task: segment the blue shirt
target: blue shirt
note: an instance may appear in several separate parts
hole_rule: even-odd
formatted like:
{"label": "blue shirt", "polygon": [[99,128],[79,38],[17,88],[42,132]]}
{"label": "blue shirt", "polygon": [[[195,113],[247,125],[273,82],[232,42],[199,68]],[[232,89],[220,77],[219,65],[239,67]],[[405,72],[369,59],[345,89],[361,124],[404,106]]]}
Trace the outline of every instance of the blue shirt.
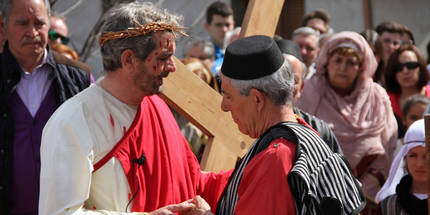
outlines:
{"label": "blue shirt", "polygon": [[214,44],[215,55],[215,59],[213,65],[211,69],[213,75],[215,76],[218,71],[220,71],[223,62],[224,56],[224,50],[220,48],[216,45]]}

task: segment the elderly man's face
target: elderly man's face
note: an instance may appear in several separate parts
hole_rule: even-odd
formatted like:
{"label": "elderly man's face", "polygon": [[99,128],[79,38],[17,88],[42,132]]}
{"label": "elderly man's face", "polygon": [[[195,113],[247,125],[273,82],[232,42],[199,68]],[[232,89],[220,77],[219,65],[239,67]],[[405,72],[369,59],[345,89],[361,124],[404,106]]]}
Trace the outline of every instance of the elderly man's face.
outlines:
{"label": "elderly man's face", "polygon": [[299,45],[301,54],[303,58],[303,60],[308,67],[313,63],[317,56],[319,50],[318,45],[318,37],[314,35],[298,35],[294,37],[294,42],[295,42]]}
{"label": "elderly man's face", "polygon": [[207,57],[204,52],[204,46],[202,45],[195,45],[191,47],[190,48],[185,56],[187,57],[191,57],[200,59],[203,63],[204,63],[210,68],[212,67],[214,62],[214,58]]}
{"label": "elderly man's face", "polygon": [[294,75],[295,84],[294,85],[293,104],[294,104],[301,95],[301,92],[303,88],[304,84],[302,77],[303,73],[303,68],[302,63],[300,60],[293,56],[288,54],[283,54],[284,56],[290,63],[291,64]]}
{"label": "elderly man's face", "polygon": [[11,6],[9,16],[6,23],[0,27],[5,34],[9,43],[9,47],[13,55],[20,58],[29,57],[42,56],[47,44],[49,26],[47,10],[43,0],[13,0]]}
{"label": "elderly man's face", "polygon": [[222,91],[222,98],[221,109],[226,112],[230,111],[232,118],[237,125],[240,132],[254,138],[258,137],[256,119],[258,114],[256,110],[257,108],[254,102],[252,102],[251,96],[245,96],[241,95],[237,88],[232,85],[230,79],[223,76],[222,77],[221,87]]}
{"label": "elderly man's face", "polygon": [[167,77],[170,72],[174,72],[176,69],[173,59],[174,51],[175,53],[176,46],[173,33],[168,32],[155,32],[153,36],[156,47],[149,55],[145,60],[138,60],[132,73],[132,77],[134,84],[142,90],[146,94],[150,95],[160,93],[162,90],[163,78]]}

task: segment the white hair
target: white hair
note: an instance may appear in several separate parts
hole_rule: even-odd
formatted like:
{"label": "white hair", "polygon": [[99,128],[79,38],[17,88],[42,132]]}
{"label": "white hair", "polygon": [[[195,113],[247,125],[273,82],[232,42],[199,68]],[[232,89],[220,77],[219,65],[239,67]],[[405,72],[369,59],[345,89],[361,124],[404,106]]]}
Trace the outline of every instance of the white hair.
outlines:
{"label": "white hair", "polygon": [[[275,72],[270,75],[265,76],[261,78],[249,80],[239,80],[226,77],[230,80],[232,85],[237,88],[241,95],[248,96],[251,89],[256,89],[266,94],[275,105],[292,105],[292,100],[294,88],[294,76],[292,72],[292,68],[290,63],[286,59],[282,66]],[[222,76],[222,73],[219,74]]]}

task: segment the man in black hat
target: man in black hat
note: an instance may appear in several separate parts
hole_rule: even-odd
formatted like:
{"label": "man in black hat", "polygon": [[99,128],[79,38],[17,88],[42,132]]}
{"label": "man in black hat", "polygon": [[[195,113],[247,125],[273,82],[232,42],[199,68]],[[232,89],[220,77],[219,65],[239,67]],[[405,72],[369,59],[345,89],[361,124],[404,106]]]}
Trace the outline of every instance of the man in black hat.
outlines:
{"label": "man in black hat", "polygon": [[[269,37],[260,35],[240,39],[230,44],[227,48],[223,64],[221,68],[222,90],[223,97],[221,106],[222,110],[231,112],[231,116],[241,132],[253,138],[257,139],[246,154],[236,166],[222,195],[217,205],[216,214],[220,215],[263,214],[296,214],[296,209],[299,214],[351,214],[363,207],[364,199],[358,184],[348,168],[347,164],[338,153],[333,153],[330,149],[312,128],[302,119],[295,115],[293,107],[294,77],[290,63],[283,56],[275,41]],[[198,198],[197,208],[205,210],[205,215],[210,213],[203,200]]]}
{"label": "man in black hat", "polygon": [[[295,214],[294,200],[288,183],[286,179],[293,165],[295,156],[296,146],[293,142],[281,138],[266,142],[261,140],[271,128],[281,122],[299,123],[292,109],[292,97],[294,89],[294,77],[291,71],[291,66],[284,58],[277,45],[269,36],[252,36],[235,41],[227,48],[225,58],[221,70],[223,100],[221,106],[223,111],[230,111],[233,119],[241,132],[253,138],[258,138],[236,168],[230,179],[218,204],[216,214]],[[260,202],[264,199],[264,203]]]}

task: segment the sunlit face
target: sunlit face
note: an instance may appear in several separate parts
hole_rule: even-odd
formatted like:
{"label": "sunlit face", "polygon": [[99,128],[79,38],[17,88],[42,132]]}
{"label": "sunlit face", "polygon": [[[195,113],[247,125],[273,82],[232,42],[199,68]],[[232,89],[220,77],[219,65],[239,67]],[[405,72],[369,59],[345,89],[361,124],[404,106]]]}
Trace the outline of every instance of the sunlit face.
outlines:
{"label": "sunlit face", "polygon": [[6,23],[2,24],[1,29],[5,34],[9,43],[10,50],[14,56],[21,58],[29,57],[31,58],[43,56],[44,50],[47,44],[49,26],[47,10],[43,0],[14,0],[11,4],[10,13]]}
{"label": "sunlit face", "polygon": [[212,41],[220,48],[223,48],[224,39],[227,32],[234,29],[234,23],[233,16],[229,16],[225,17],[218,15],[214,14],[216,15],[213,15],[211,23],[207,23],[206,22],[205,27],[210,36]]}
{"label": "sunlit face", "polygon": [[232,118],[237,125],[240,132],[249,136],[252,138],[257,138],[260,134],[257,133],[256,124],[258,117],[256,113],[256,107],[254,102],[252,102],[251,96],[245,96],[241,95],[237,88],[236,88],[231,84],[231,80],[223,76],[222,77],[221,87],[222,91],[222,98],[221,109],[226,112],[230,111]]}
{"label": "sunlit face", "polygon": [[303,59],[303,60],[308,67],[313,63],[317,56],[319,50],[318,45],[318,37],[314,35],[298,35],[294,37],[294,42],[296,42],[300,48],[301,55]]}
{"label": "sunlit face", "polygon": [[413,181],[413,183],[417,184],[422,183],[427,183],[427,172],[425,162],[426,155],[425,154],[425,147],[421,146],[417,146],[409,150],[408,154],[406,156],[406,160],[407,166],[409,173],[412,177]]}
{"label": "sunlit face", "polygon": [[427,105],[422,103],[416,103],[411,106],[406,114],[403,118],[403,123],[405,127],[405,129],[409,128],[414,122],[422,118],[425,110],[427,107]]}
{"label": "sunlit face", "polygon": [[388,60],[392,53],[400,47],[401,43],[401,37],[400,33],[396,33],[384,32],[380,35],[380,40],[382,41],[383,49],[383,58],[385,63],[389,61]]}
{"label": "sunlit face", "polygon": [[[68,28],[64,20],[60,19],[61,18],[51,16],[49,19],[50,21],[50,29],[54,30],[57,33],[65,37],[69,36],[68,35]],[[49,40],[50,44],[61,43],[61,38],[57,38],[56,40]]]}
{"label": "sunlit face", "polygon": [[345,56],[338,53],[334,53],[329,59],[328,63],[327,68],[328,79],[329,83],[334,90],[341,93],[350,93],[353,89],[357,78],[360,73],[360,64],[359,60],[355,55],[351,54]]}
{"label": "sunlit face", "polygon": [[312,18],[307,22],[307,26],[310,27],[319,32],[319,34],[323,34],[327,32],[328,30],[328,29],[323,20],[318,18]]}
{"label": "sunlit face", "polygon": [[173,60],[173,57],[176,47],[173,33],[167,32],[154,32],[153,37],[156,47],[149,55],[145,60],[141,60],[137,59],[137,62],[134,67],[134,71],[132,73],[132,78],[135,85],[142,91],[146,94],[149,95],[160,93],[162,90],[163,78],[167,77],[170,72],[173,72],[177,69]]}
{"label": "sunlit face", "polygon": [[210,68],[212,68],[214,62],[214,58],[208,58],[204,53],[204,46],[202,45],[195,45],[191,47],[190,48],[185,56],[187,57],[191,57],[200,59],[202,62]]}
{"label": "sunlit face", "polygon": [[[412,69],[408,69],[407,66],[403,66],[403,68],[396,73],[396,79],[401,88],[415,88],[418,82],[419,78],[420,68],[418,67]],[[399,64],[402,64],[410,62],[414,62],[414,63],[418,62],[418,61],[417,57],[414,52],[408,50],[403,52],[399,55],[398,60]]]}

